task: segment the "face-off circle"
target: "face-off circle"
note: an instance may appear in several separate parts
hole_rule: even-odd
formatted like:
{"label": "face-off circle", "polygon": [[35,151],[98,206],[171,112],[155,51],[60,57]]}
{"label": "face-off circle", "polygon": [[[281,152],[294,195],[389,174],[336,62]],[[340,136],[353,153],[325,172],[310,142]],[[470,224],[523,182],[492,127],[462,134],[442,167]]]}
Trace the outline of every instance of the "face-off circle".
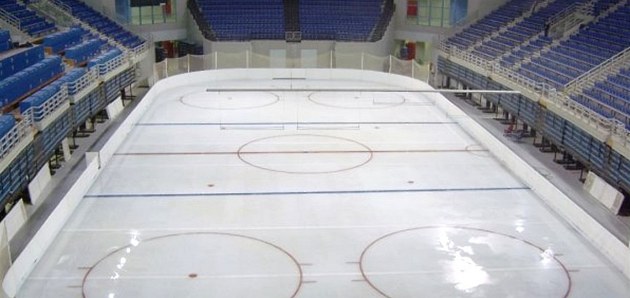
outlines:
{"label": "face-off circle", "polygon": [[302,270],[296,259],[288,252],[275,244],[256,238],[239,234],[210,232],[190,232],[164,235],[145,239],[132,238],[129,245],[116,249],[99,260],[86,272],[82,284],[82,297],[250,297],[263,295],[271,297],[296,297],[302,283]]}
{"label": "face-off circle", "polygon": [[366,145],[351,139],[333,136],[310,134],[292,134],[288,135],[273,136],[256,139],[241,146],[238,150],[237,154],[240,160],[247,164],[260,169],[276,172],[295,174],[318,174],[342,172],[360,167],[371,161],[373,157],[373,151]]}
{"label": "face-off circle", "polygon": [[483,229],[460,227],[445,227],[430,226],[401,230],[387,234],[373,241],[361,254],[360,263],[361,274],[370,286],[384,297],[568,297],[571,289],[571,278],[566,268],[555,256],[551,250],[546,250],[531,243],[513,236]]}
{"label": "face-off circle", "polygon": [[316,92],[308,95],[308,100],[316,104],[323,106],[341,109],[381,109],[397,107],[404,104],[407,100],[404,96],[394,93],[382,93],[360,92]]}
{"label": "face-off circle", "polygon": [[193,93],[180,97],[179,101],[184,105],[200,109],[221,110],[238,110],[253,109],[265,107],[275,104],[280,101],[280,97],[278,95],[268,92],[240,92],[236,91],[224,92],[207,91],[203,92]]}

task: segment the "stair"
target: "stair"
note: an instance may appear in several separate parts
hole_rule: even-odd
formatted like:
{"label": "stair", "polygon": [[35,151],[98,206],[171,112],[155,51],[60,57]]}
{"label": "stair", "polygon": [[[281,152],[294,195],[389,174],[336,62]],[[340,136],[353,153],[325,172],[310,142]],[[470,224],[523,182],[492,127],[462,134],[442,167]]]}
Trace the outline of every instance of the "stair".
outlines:
{"label": "stair", "polygon": [[285,37],[286,42],[301,42],[300,17],[299,0],[283,0],[284,10]]}
{"label": "stair", "polygon": [[213,41],[217,40],[216,34],[208,23],[203,17],[196,0],[190,0],[187,2],[187,6],[197,25],[201,31],[203,36],[207,39]]}
{"label": "stair", "polygon": [[284,0],[284,13],[285,27],[285,31],[290,31],[294,32],[296,31],[300,31],[299,5],[299,1],[295,0]]}
{"label": "stair", "polygon": [[28,7],[33,10],[49,19],[54,20],[55,24],[56,24],[62,27],[70,27],[75,24],[74,19],[65,14],[61,14],[55,13],[56,9],[54,5],[47,1],[38,1],[29,4]]}
{"label": "stair", "polygon": [[377,41],[382,39],[386,31],[393,16],[395,10],[395,6],[394,1],[390,0],[384,0],[384,1],[381,7],[381,14],[380,18],[370,34],[368,41],[373,42]]}

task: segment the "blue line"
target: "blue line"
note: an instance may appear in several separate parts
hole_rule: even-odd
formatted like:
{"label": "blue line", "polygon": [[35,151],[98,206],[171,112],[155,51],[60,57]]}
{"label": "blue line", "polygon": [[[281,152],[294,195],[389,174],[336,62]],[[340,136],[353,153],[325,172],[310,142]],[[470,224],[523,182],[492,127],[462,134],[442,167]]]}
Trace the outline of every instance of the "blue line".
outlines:
{"label": "blue line", "polygon": [[432,122],[264,122],[242,123],[220,123],[216,122],[198,123],[138,123],[134,125],[139,126],[210,126],[231,125],[238,126],[240,125],[245,126],[249,125],[253,126],[258,125],[331,125],[354,124],[387,124],[410,125],[427,125],[450,124],[457,124],[457,122],[451,121],[446,121],[442,122],[438,121]]}
{"label": "blue line", "polygon": [[210,197],[225,196],[259,196],[282,195],[318,195],[341,194],[360,194],[383,193],[406,193],[429,192],[455,192],[478,191],[498,191],[521,190],[529,190],[529,187],[521,186],[523,187],[506,187],[484,188],[444,188],[422,189],[411,189],[357,190],[335,191],[303,191],[281,192],[243,192],[221,193],[191,193],[169,194],[150,193],[142,194],[97,194],[85,195],[86,198],[104,198],[127,197],[197,197],[206,196]]}

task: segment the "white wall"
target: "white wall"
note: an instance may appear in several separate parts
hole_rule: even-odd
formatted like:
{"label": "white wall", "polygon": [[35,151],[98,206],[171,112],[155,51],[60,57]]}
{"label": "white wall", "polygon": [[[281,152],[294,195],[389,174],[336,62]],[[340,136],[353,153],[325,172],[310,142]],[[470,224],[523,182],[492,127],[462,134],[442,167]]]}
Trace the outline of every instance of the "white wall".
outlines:
{"label": "white wall", "polygon": [[186,18],[187,26],[186,24],[187,32],[187,40],[188,40],[193,43],[203,45],[205,39],[194,18],[188,9],[186,9]]}
{"label": "white wall", "polygon": [[[129,24],[127,28],[151,41],[176,40],[183,40],[187,39],[188,23],[188,10],[186,4],[188,0],[176,0],[175,12],[177,16],[177,21],[174,23],[165,23],[149,25],[133,25]],[[94,9],[108,16],[113,20],[117,20],[115,13],[115,1],[113,0],[104,1],[100,0],[82,0],[88,5]]]}
{"label": "white wall", "polygon": [[[421,26],[407,23],[407,0],[395,0],[396,7],[395,18],[395,38],[400,40],[427,41],[431,41],[438,38],[441,35],[448,35],[452,32],[450,28],[430,27]],[[476,19],[487,14],[510,0],[468,0],[468,13],[467,17]]]}
{"label": "white wall", "polygon": [[31,202],[33,205],[37,205],[42,194],[44,190],[48,183],[51,179],[50,169],[48,164],[45,164],[38,172],[34,178],[31,181],[28,186],[30,197]]}

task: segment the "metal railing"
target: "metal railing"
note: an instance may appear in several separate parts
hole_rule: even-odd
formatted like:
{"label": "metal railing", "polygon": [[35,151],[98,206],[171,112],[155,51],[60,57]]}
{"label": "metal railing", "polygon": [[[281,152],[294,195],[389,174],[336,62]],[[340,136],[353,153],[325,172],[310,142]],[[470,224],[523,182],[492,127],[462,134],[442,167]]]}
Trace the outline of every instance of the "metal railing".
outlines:
{"label": "metal railing", "polygon": [[597,0],[591,0],[591,1],[584,3],[581,5],[579,5],[577,12],[584,15],[589,16],[593,16],[594,12],[594,5]]}
{"label": "metal railing", "polygon": [[527,77],[522,74],[515,71],[510,68],[503,66],[496,62],[492,67],[492,71],[493,73],[510,81],[511,82],[516,84],[527,90],[530,90],[538,94],[542,97],[546,96],[552,93],[556,90],[549,85],[542,82],[537,81]]}
{"label": "metal railing", "polygon": [[[125,52],[129,52],[135,56],[139,56],[145,53],[149,48],[148,42],[140,37],[143,42],[139,45],[131,49],[130,49],[112,38],[108,35],[104,34],[97,30],[89,24],[77,18],[72,15],[72,8],[59,0],[47,0],[56,6],[58,12],[62,13],[73,20],[77,23],[82,27],[88,30],[92,33],[106,40],[110,43],[115,45]],[[120,26],[124,28],[124,26]]]}
{"label": "metal railing", "polygon": [[128,63],[129,59],[128,55],[127,57],[123,52],[123,54],[116,57],[104,63],[97,65],[99,75],[101,76],[104,75],[121,66]]}
{"label": "metal railing", "polygon": [[451,48],[451,54],[455,57],[462,59],[474,65],[483,69],[487,70],[491,69],[492,65],[490,61],[484,59],[470,52],[454,47],[456,48]]}
{"label": "metal railing", "polygon": [[630,147],[630,131],[621,123],[615,119],[609,119],[582,105],[570,99],[566,93],[559,92],[548,84],[533,80],[509,68],[504,67],[497,63],[492,64],[490,67],[483,67],[485,64],[478,62],[484,60],[467,52],[456,49],[447,54],[461,59],[470,64],[480,66],[489,71],[489,74],[496,75],[505,79],[512,83],[536,94],[538,98],[545,98],[552,104],[568,113],[573,115],[588,124],[594,127],[600,131],[606,132],[611,135],[618,135],[624,142],[624,146]]}
{"label": "metal railing", "polygon": [[88,70],[85,74],[74,81],[67,83],[68,94],[72,96],[78,93],[92,84],[98,80],[99,76],[97,67],[92,69]]}
{"label": "metal railing", "polygon": [[581,4],[573,3],[556,14],[550,18],[548,22],[551,28],[552,27],[560,23],[561,22],[576,11],[582,6]]}
{"label": "metal railing", "polygon": [[517,52],[519,50],[524,46],[528,46],[531,42],[536,40],[544,35],[544,31],[539,33],[534,35],[530,37],[522,43],[518,45],[503,53],[493,60],[493,62],[497,63],[505,57],[509,56],[513,53]]}
{"label": "metal railing", "polygon": [[616,119],[606,118],[594,112],[594,111],[578,102],[571,99],[564,93],[556,93],[546,98],[556,106],[578,118],[587,124],[603,132],[607,132],[611,135],[613,134],[613,130],[616,129],[621,122]]}
{"label": "metal railing", "polygon": [[20,30],[22,30],[20,20],[5,10],[1,8],[0,9],[0,17],[12,26]]}
{"label": "metal railing", "polygon": [[31,107],[22,113],[23,116],[30,117],[33,122],[39,122],[43,120],[64,104],[68,99],[68,90],[66,86],[62,85],[59,91],[50,97],[50,98],[40,105]]}
{"label": "metal railing", "polygon": [[568,83],[564,86],[564,90],[568,93],[572,93],[579,92],[582,88],[591,86],[596,81],[603,79],[607,75],[615,72],[624,66],[624,63],[630,61],[630,47],[629,47],[598,65],[589,71],[579,76]]}
{"label": "metal railing", "polygon": [[31,129],[32,121],[32,117],[23,117],[22,121],[17,121],[15,126],[6,134],[0,139],[0,162],[4,159],[13,148],[16,145],[28,134]]}

